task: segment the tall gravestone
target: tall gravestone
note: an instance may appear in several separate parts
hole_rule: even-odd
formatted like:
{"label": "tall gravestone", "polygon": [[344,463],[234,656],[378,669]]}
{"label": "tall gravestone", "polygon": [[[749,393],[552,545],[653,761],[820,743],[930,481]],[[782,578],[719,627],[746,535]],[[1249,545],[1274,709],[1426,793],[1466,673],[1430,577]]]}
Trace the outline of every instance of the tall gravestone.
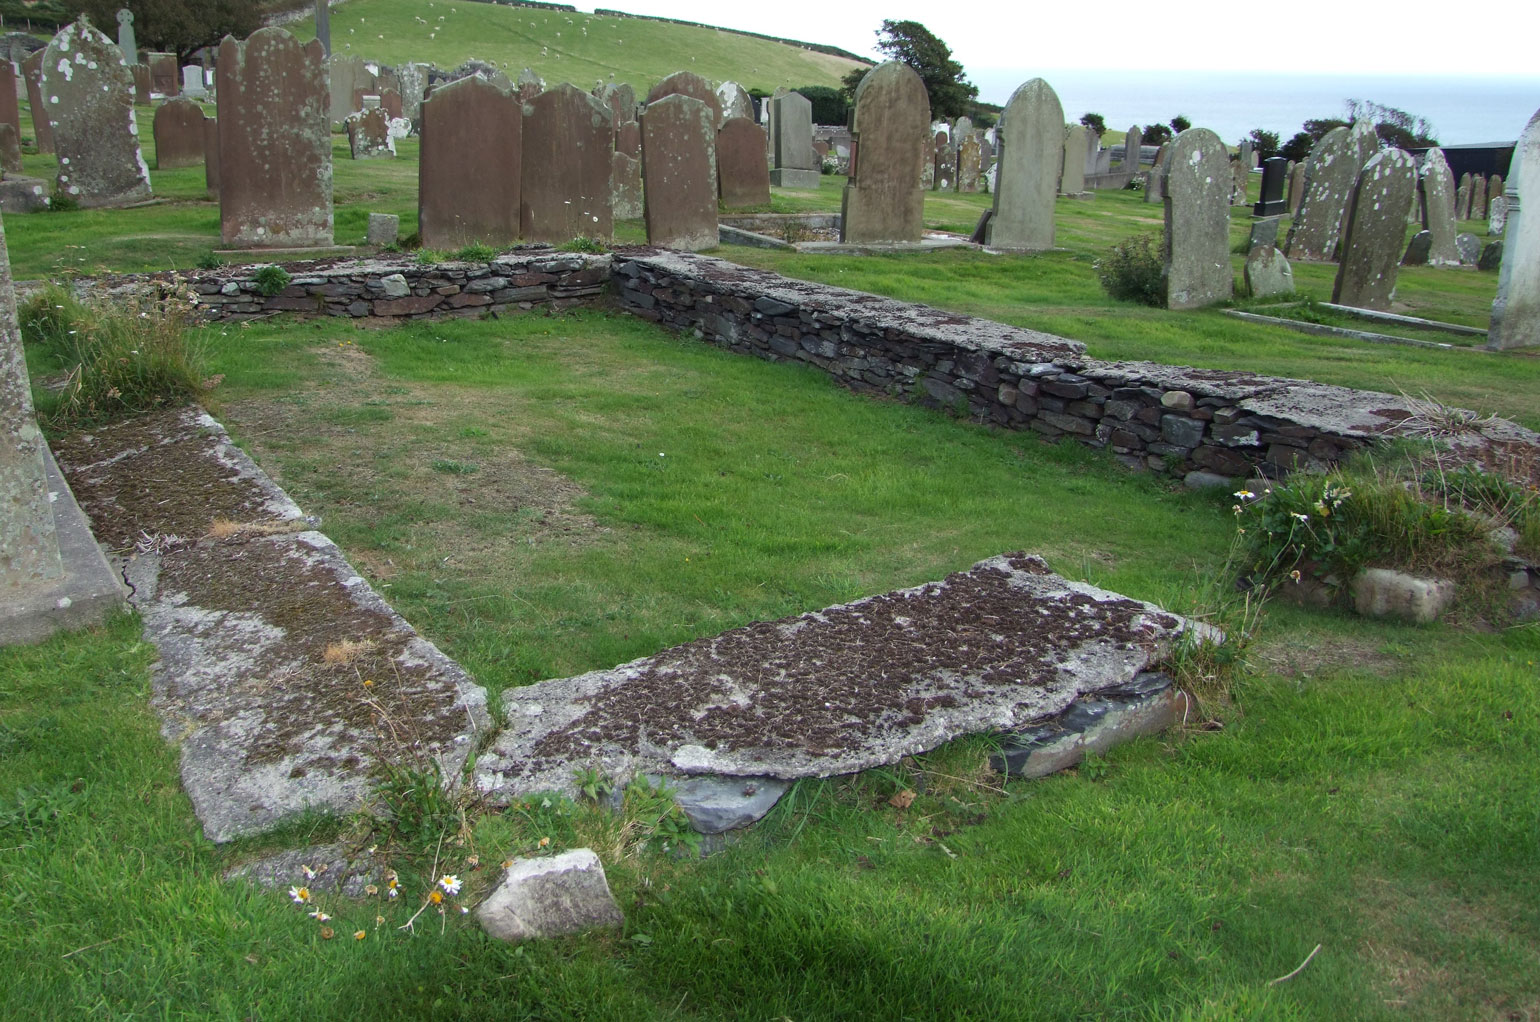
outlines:
{"label": "tall gravestone", "polygon": [[925,151],[922,157],[921,170],[921,187],[925,190],[931,190],[935,187],[936,175],[937,139],[944,137],[927,132],[925,143]]}
{"label": "tall gravestone", "polygon": [[421,109],[427,90],[429,65],[413,62],[401,64],[397,69],[397,75],[401,100],[401,110],[400,115],[415,124],[421,116]]}
{"label": "tall gravestone", "polygon": [[132,11],[122,8],[117,11],[116,16],[118,24],[118,46],[125,63],[131,67],[140,63],[134,27],[135,16]]}
{"label": "tall gravestone", "polygon": [[562,244],[577,238],[609,239],[613,233],[613,129],[609,107],[569,83],[560,84],[524,104],[520,231],[525,240]]}
{"label": "tall gravestone", "polygon": [[142,154],[133,109],[132,78],[117,46],[83,16],[57,34],[46,49],[42,69],[42,85],[48,117],[52,120],[58,162],[57,189],[87,207],[118,206],[151,198],[149,171]]}
{"label": "tall gravestone", "polygon": [[924,134],[929,130],[931,115],[925,84],[910,66],[898,61],[887,61],[868,72],[856,89],[851,118],[853,141],[850,171],[842,201],[841,241],[848,243],[919,242],[923,227],[923,193],[918,186]]}
{"label": "tall gravestone", "polygon": [[[638,141],[637,156],[632,156],[618,150],[612,154],[612,217],[617,220],[634,220],[643,218],[644,212],[640,150],[640,124],[635,122]],[[768,180],[768,166],[764,171]]]}
{"label": "tall gravestone", "polygon": [[134,101],[136,105],[147,106],[152,106],[150,69],[146,64],[140,63],[131,66],[130,71],[134,85]]}
{"label": "tall gravestone", "polygon": [[1416,177],[1415,160],[1401,149],[1386,149],[1374,156],[1361,171],[1344,214],[1343,245],[1333,289],[1333,303],[1387,312],[1390,307],[1406,230],[1407,212],[1412,203]]}
{"label": "tall gravestone", "polygon": [[770,200],[770,179],[769,170],[763,157],[764,137],[762,129],[749,118],[735,116],[726,119],[717,133],[716,157],[720,196],[723,207],[738,208],[769,205]]}
{"label": "tall gravestone", "polygon": [[451,251],[476,242],[502,247],[512,244],[519,237],[522,170],[522,105],[510,86],[473,75],[436,88],[421,106],[421,136],[419,174],[419,232],[423,246]]}
{"label": "tall gravestone", "polygon": [[1228,151],[1218,135],[1206,128],[1191,128],[1175,136],[1165,167],[1163,263],[1168,309],[1184,309],[1204,306],[1232,297],[1234,277],[1230,266],[1228,234],[1231,179]]}
{"label": "tall gravestone", "polygon": [[[1482,175],[1478,174],[1473,177],[1471,189],[1471,210],[1469,219],[1479,220],[1486,219],[1487,213],[1487,179]],[[0,102],[3,102],[3,92],[0,92]]]}
{"label": "tall gravestone", "polygon": [[979,139],[974,133],[970,132],[960,137],[958,146],[957,169],[955,187],[958,193],[977,193],[980,189],[982,169],[982,153]]}
{"label": "tall gravestone", "polygon": [[32,119],[35,140],[39,153],[50,154],[55,152],[52,127],[43,98],[41,87],[41,71],[45,50],[40,49],[27,58],[22,64],[23,75],[25,79]]}
{"label": "tall gravestone", "polygon": [[1503,194],[1507,201],[1507,220],[1497,294],[1493,303],[1487,347],[1495,349],[1540,345],[1540,215],[1522,216],[1522,201],[1540,202],[1540,110],[1528,122],[1517,143],[1511,160]]}
{"label": "tall gravestone", "polygon": [[18,86],[15,66],[8,60],[0,56],[0,123],[8,123],[15,129],[19,137],[21,128],[19,107]]}
{"label": "tall gravestone", "polygon": [[1471,174],[1467,172],[1461,175],[1456,190],[1455,216],[1457,220],[1469,220],[1471,196]]}
{"label": "tall gravestone", "polygon": [[[765,129],[767,134],[767,163],[773,170],[776,165],[775,149],[777,136],[777,130],[775,126],[775,101],[789,94],[791,90],[781,85],[775,89],[769,98],[763,101],[761,110]],[[811,114],[809,108],[809,123],[811,132]]]}
{"label": "tall gravestone", "polygon": [[821,170],[812,145],[812,103],[798,92],[789,92],[771,100],[773,141],[773,168],[770,182],[777,187],[811,189],[817,189],[820,185]]}
{"label": "tall gravestone", "polygon": [[1287,211],[1286,189],[1287,185],[1287,160],[1282,157],[1272,157],[1262,163],[1262,179],[1259,200],[1253,207],[1253,215],[1261,217],[1279,216]]}
{"label": "tall gravestone", "polygon": [[1304,192],[1304,178],[1305,164],[1303,161],[1295,164],[1290,173],[1288,192],[1288,212],[1292,215],[1297,214],[1302,204]]}
{"label": "tall gravestone", "polygon": [[1087,149],[1087,129],[1083,124],[1068,124],[1064,129],[1061,182],[1060,187],[1060,195],[1076,198],[1081,197],[1085,192],[1085,156]]}
{"label": "tall gravestone", "polygon": [[1059,172],[1064,159],[1064,122],[1061,102],[1047,81],[1036,77],[1016,88],[1003,110],[998,127],[999,148],[998,167],[991,216],[985,228],[987,242],[991,247],[1037,251],[1054,246],[1054,207],[1059,188]]}
{"label": "tall gravestone", "polygon": [[153,133],[156,149],[157,170],[200,165],[204,158],[204,115],[201,106],[187,97],[176,97],[156,108],[153,123]]}
{"label": "tall gravestone", "polygon": [[1489,203],[1489,215],[1487,233],[1489,237],[1498,238],[1503,236],[1506,228],[1508,206],[1506,196],[1499,194],[1492,197]]}
{"label": "tall gravestone", "polygon": [[1315,144],[1305,165],[1302,200],[1286,240],[1285,253],[1291,261],[1329,261],[1335,257],[1340,239],[1344,210],[1359,173],[1378,146],[1377,136],[1368,124],[1362,121],[1353,126],[1333,128]]}
{"label": "tall gravestone", "polygon": [[1137,173],[1140,160],[1142,141],[1142,133],[1139,125],[1135,124],[1130,126],[1125,137],[1123,162],[1120,167],[1122,171],[1130,174]]}
{"label": "tall gravestone", "polygon": [[1454,207],[1454,179],[1442,150],[1436,147],[1427,151],[1420,171],[1424,216],[1423,223],[1430,235],[1426,264],[1436,266],[1454,266],[1459,264],[1459,253],[1455,246],[1456,226]]}
{"label": "tall gravestone", "polygon": [[643,160],[642,165],[647,243],[669,248],[696,251],[717,246],[718,238],[715,136],[716,113],[705,102],[679,92],[650,101],[642,115]]}
{"label": "tall gravestone", "polygon": [[330,246],[333,242],[332,165],[326,59],[318,40],[302,45],[284,29],[264,27],[242,42],[227,36],[221,44],[216,71],[220,176],[221,237],[229,248],[302,248]]}

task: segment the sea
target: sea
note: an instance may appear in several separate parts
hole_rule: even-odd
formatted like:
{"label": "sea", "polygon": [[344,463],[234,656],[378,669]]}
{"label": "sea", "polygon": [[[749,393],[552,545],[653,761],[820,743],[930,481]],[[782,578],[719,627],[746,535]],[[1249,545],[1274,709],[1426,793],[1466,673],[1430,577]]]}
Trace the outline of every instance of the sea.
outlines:
{"label": "sea", "polygon": [[[1284,142],[1301,129],[1304,120],[1332,117],[1345,119],[1346,100],[1358,99],[1400,109],[1430,122],[1441,145],[1512,143],[1540,108],[1540,77],[1402,75],[1398,76],[1313,75],[1252,72],[1109,72],[1078,69],[1031,72],[1046,79],[1061,99],[1066,120],[1073,121],[1088,111],[1103,114],[1108,129],[1122,130],[1133,124],[1165,123],[1180,113],[1197,126],[1211,129],[1232,146],[1258,128],[1276,132]],[[980,99],[1003,104],[1025,78],[1021,69],[968,68],[971,81],[980,86]]]}

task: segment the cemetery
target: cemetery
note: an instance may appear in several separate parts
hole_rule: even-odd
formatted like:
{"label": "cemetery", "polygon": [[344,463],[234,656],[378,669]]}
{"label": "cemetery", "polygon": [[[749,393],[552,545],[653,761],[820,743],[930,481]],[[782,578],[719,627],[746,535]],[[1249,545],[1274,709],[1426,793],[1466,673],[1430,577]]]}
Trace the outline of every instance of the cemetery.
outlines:
{"label": "cemetery", "polygon": [[[1540,1003],[1535,905],[1540,731],[1540,239],[1521,202],[1540,193],[1540,115],[1521,125],[1502,175],[1385,143],[1367,120],[1327,130],[1297,162],[1194,127],[1100,134],[1028,68],[997,116],[940,116],[917,68],[802,44],[553,4],[325,2],[206,49],[198,64],[138,44],[135,14],[66,23],[0,77],[0,410],[7,430],[0,612],[0,874],[7,878],[5,1006],[33,1014],[728,1017],[1527,1017]],[[481,59],[462,40],[512,27],[541,39],[524,64]],[[849,123],[816,125],[807,91],[847,77]],[[642,52],[628,81],[605,71],[592,37]]]}

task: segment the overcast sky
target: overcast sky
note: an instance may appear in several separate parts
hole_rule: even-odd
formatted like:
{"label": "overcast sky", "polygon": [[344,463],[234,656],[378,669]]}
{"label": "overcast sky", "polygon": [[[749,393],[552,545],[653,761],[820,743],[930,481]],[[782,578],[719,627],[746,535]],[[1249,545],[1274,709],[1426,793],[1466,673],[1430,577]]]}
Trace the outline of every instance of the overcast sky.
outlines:
{"label": "overcast sky", "polygon": [[[1266,71],[1351,74],[1506,75],[1540,76],[1540,5],[1531,0],[1507,0],[1470,7],[1410,0],[1395,5],[1371,0],[1297,0],[1267,3],[1254,0],[1095,0],[1075,2],[1011,2],[984,0],[901,5],[860,0],[759,0],[740,4],[715,0],[603,0],[598,7],[676,18],[833,45],[874,57],[875,32],[884,18],[919,21],[949,45],[973,81],[992,94],[994,81],[1019,81],[1055,69]],[[1004,101],[1010,90],[1003,95],[981,95],[985,100]]]}

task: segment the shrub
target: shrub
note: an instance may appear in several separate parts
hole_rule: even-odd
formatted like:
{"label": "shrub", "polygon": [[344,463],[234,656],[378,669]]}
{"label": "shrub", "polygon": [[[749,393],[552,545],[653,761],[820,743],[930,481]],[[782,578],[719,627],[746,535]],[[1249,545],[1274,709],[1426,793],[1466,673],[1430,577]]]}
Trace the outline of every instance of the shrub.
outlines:
{"label": "shrub", "polygon": [[81,303],[61,287],[48,287],[29,298],[20,309],[19,322],[24,338],[41,346],[66,373],[63,389],[40,400],[40,413],[49,421],[62,424],[87,423],[191,401],[204,389],[204,357],[190,330],[196,321],[197,296],[181,282],[155,298],[132,298],[125,304],[109,306]]}
{"label": "shrub", "polygon": [[275,264],[262,267],[255,273],[253,278],[257,289],[262,295],[269,297],[277,295],[288,286],[292,278],[281,266]]}
{"label": "shrub", "polygon": [[1099,113],[1093,112],[1087,112],[1080,117],[1079,122],[1097,134],[1102,135],[1106,133],[1105,117]]}
{"label": "shrub", "polygon": [[1156,237],[1152,235],[1137,235],[1116,245],[1100,260],[1095,263],[1095,270],[1105,291],[1114,299],[1137,302],[1155,307],[1164,307],[1165,295],[1162,258],[1157,249]]}

